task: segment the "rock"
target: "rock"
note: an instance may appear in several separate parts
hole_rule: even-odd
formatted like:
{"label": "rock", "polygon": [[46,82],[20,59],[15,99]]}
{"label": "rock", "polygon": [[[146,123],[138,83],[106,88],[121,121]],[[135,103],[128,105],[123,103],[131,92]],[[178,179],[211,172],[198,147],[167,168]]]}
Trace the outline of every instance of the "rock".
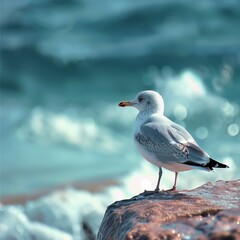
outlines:
{"label": "rock", "polygon": [[240,180],[234,181],[218,181],[214,184],[210,183],[205,184],[200,187],[190,191],[175,192],[161,192],[149,195],[140,194],[130,199],[116,202],[109,206],[106,211],[97,236],[97,240],[146,240],[169,239],[202,239],[200,240],[210,239],[214,240],[221,239],[240,239]]}

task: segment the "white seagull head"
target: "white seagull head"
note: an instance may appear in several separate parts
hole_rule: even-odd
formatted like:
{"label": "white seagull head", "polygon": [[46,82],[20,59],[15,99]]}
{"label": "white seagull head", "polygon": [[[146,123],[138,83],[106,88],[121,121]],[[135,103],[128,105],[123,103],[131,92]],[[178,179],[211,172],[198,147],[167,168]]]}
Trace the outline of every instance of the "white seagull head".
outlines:
{"label": "white seagull head", "polygon": [[146,91],[139,92],[135,98],[133,100],[129,101],[124,101],[120,103],[119,104],[120,107],[132,106],[136,108],[141,112],[141,111],[145,111],[153,113],[156,112],[161,113],[163,116],[164,108],[164,104],[162,96],[157,92],[155,91],[150,90],[146,90]]}

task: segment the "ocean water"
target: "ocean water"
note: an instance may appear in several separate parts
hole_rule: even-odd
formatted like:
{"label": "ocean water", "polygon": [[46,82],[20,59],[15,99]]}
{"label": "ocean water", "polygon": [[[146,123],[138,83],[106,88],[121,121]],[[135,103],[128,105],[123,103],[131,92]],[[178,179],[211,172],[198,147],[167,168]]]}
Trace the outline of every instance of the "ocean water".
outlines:
{"label": "ocean water", "polygon": [[[196,187],[208,181],[239,179],[240,158],[240,31],[237,31],[240,18],[240,8],[237,0],[226,0],[211,2],[205,0],[193,3],[187,0],[163,1],[115,1],[105,0],[100,2],[77,0],[65,1],[45,0],[37,2],[30,0],[2,0],[0,11],[0,46],[1,52],[0,71],[1,81],[0,124],[0,196],[11,196],[36,193],[77,182],[96,182],[108,179],[117,179],[121,184],[96,195],[71,189],[51,195],[25,206],[2,207],[0,219],[10,224],[0,225],[8,235],[11,231],[10,226],[14,227],[13,220],[19,222],[22,235],[12,231],[21,239],[29,239],[32,232],[37,232],[44,237],[38,239],[63,239],[87,239],[76,224],[85,216],[92,221],[96,216],[96,224],[91,228],[95,234],[106,206],[112,202],[155,187],[158,170],[142,159],[132,143],[132,130],[137,110],[128,108],[121,109],[116,105],[123,100],[131,99],[141,90],[152,89],[161,93],[165,101],[165,113],[169,118],[187,128],[197,141],[213,158],[229,165],[229,169],[217,170],[213,173],[194,171],[180,174],[178,181],[179,189]],[[51,218],[47,210],[59,200],[62,193],[67,199],[76,198],[75,203],[67,201],[65,210],[62,210],[60,202],[53,210],[56,218],[56,226],[51,226]],[[164,171],[161,186],[165,188],[172,187],[174,173]],[[41,209],[47,216],[41,221],[30,214],[30,206]],[[62,217],[66,212],[70,212],[75,207],[81,210],[69,217],[68,226],[60,226]],[[89,201],[100,206],[92,215],[81,211]],[[58,215],[58,211],[65,211],[62,215]]]}

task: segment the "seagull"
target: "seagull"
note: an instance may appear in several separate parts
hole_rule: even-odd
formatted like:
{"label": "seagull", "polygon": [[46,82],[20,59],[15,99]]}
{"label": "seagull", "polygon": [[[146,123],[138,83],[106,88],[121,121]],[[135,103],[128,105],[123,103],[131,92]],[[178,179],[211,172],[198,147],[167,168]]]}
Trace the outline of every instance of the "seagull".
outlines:
{"label": "seagull", "polygon": [[159,192],[160,190],[159,186],[162,175],[162,167],[171,171],[175,172],[175,178],[173,187],[166,191],[176,191],[178,172],[186,171],[194,169],[198,169],[207,171],[211,171],[215,168],[229,168],[228,166],[213,159],[200,147],[191,135],[186,129],[172,121],[164,115],[164,102],[162,97],[158,92],[150,90],[139,92],[133,100],[120,102],[118,106],[122,107],[131,106],[139,110],[139,112],[136,118],[134,133],[134,142],[139,152],[145,159],[159,168],[159,174],[156,188],[153,192]]}

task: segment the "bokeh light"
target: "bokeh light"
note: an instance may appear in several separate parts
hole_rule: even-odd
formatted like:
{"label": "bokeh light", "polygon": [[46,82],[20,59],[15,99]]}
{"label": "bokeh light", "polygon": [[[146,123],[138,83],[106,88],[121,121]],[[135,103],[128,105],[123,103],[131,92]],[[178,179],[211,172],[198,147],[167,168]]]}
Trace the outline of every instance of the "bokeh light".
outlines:
{"label": "bokeh light", "polygon": [[235,136],[239,134],[239,126],[236,124],[231,124],[230,126],[229,124],[227,131],[228,129],[228,134],[231,136]]}

